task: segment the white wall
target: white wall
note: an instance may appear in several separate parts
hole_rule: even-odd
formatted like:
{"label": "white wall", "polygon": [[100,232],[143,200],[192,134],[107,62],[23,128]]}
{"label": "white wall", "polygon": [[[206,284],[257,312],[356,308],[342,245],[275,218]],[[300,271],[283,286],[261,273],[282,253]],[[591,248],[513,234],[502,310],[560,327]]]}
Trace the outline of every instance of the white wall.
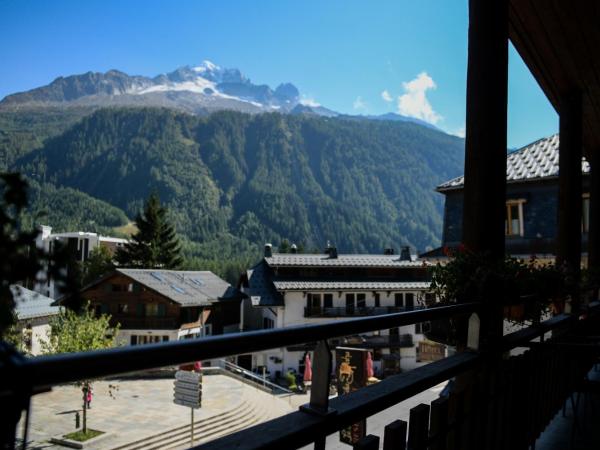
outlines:
{"label": "white wall", "polygon": [[[169,341],[173,341],[177,340],[178,330],[156,330],[138,329],[140,330],[130,329],[124,330],[120,329],[118,333],[116,341],[116,346],[130,345],[132,335],[141,336],[148,336],[154,338],[155,336],[159,336],[162,343],[162,336],[168,336]],[[139,336],[138,341],[139,343]]]}

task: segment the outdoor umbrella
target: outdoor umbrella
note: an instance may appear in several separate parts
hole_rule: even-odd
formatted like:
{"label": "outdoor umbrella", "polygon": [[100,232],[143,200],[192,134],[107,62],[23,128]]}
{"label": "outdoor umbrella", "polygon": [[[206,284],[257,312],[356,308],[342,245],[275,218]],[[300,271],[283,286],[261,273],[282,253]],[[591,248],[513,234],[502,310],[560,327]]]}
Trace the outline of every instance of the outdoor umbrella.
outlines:
{"label": "outdoor umbrella", "polygon": [[303,376],[303,380],[305,383],[308,382],[312,381],[312,370],[310,357],[308,352],[305,357],[305,367]]}
{"label": "outdoor umbrella", "polygon": [[366,368],[367,378],[371,378],[374,377],[373,362],[371,354],[371,352],[367,352]]}

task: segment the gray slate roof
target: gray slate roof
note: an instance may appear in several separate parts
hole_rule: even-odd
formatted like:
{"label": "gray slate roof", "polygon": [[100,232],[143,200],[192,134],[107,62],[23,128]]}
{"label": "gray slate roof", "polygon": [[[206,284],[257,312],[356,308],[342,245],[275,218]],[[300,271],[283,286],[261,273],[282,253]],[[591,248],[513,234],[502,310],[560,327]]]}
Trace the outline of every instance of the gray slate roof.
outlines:
{"label": "gray slate roof", "polygon": [[216,301],[240,298],[239,291],[210,271],[183,271],[148,269],[116,269],[121,273],[177,303],[183,306],[208,306]]}
{"label": "gray slate roof", "polygon": [[259,306],[263,306],[267,307],[272,306],[284,306],[283,297],[275,289],[271,280],[270,269],[263,260],[251,269],[247,271],[248,286],[242,289],[244,293],[249,296],[260,297]]}
{"label": "gray slate roof", "polygon": [[[558,177],[559,169],[559,135],[557,134],[541,139],[507,155],[507,182],[520,182],[538,180],[544,178]],[[443,183],[437,187],[437,191],[444,191],[454,189],[462,188],[464,184],[464,175]],[[582,158],[582,173],[589,173],[590,168],[588,162]]]}
{"label": "gray slate roof", "polygon": [[273,283],[277,289],[282,290],[390,290],[425,290],[430,288],[430,282],[406,282],[384,281],[318,281],[308,280],[304,281],[300,280],[280,280]]}
{"label": "gray slate roof", "polygon": [[15,310],[18,320],[23,320],[51,316],[59,314],[60,310],[60,306],[52,306],[52,304],[55,300],[38,293],[30,290],[18,285],[11,285],[10,288],[13,294],[16,306],[15,305]]}
{"label": "gray slate roof", "polygon": [[426,263],[422,261],[400,261],[400,255],[349,254],[339,254],[337,258],[332,258],[326,254],[274,254],[270,257],[265,257],[264,260],[272,267],[399,267],[421,267]]}

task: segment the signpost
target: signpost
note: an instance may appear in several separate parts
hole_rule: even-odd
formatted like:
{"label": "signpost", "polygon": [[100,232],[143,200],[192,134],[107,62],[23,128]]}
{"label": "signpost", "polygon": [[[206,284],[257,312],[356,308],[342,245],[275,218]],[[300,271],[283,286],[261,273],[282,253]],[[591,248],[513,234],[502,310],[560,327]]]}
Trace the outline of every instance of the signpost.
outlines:
{"label": "signpost", "polygon": [[188,371],[178,370],[175,375],[174,390],[174,403],[183,406],[190,407],[191,415],[191,423],[190,427],[191,433],[191,446],[193,446],[194,438],[194,409],[198,409],[201,407],[202,387],[202,377],[201,373]]}
{"label": "signpost", "polygon": [[[339,395],[343,395],[348,394],[367,385],[367,359],[368,351],[364,349],[337,347],[335,352],[336,356],[337,390]],[[340,431],[340,442],[352,445],[356,444],[360,439],[366,435],[366,420],[363,420],[341,430]]]}

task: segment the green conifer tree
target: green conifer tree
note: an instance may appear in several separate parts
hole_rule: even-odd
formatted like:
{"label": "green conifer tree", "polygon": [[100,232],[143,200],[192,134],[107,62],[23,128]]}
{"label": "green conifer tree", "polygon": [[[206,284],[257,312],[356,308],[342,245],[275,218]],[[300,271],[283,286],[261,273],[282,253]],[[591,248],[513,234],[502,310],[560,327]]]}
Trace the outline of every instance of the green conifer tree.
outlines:
{"label": "green conifer tree", "polygon": [[155,194],[151,194],[145,204],[143,213],[139,213],[136,218],[136,224],[139,231],[132,237],[130,242],[118,250],[116,257],[117,262],[123,267],[144,268],[177,269],[183,264],[179,239],[173,226],[167,218],[167,209],[161,206],[159,197]]}

